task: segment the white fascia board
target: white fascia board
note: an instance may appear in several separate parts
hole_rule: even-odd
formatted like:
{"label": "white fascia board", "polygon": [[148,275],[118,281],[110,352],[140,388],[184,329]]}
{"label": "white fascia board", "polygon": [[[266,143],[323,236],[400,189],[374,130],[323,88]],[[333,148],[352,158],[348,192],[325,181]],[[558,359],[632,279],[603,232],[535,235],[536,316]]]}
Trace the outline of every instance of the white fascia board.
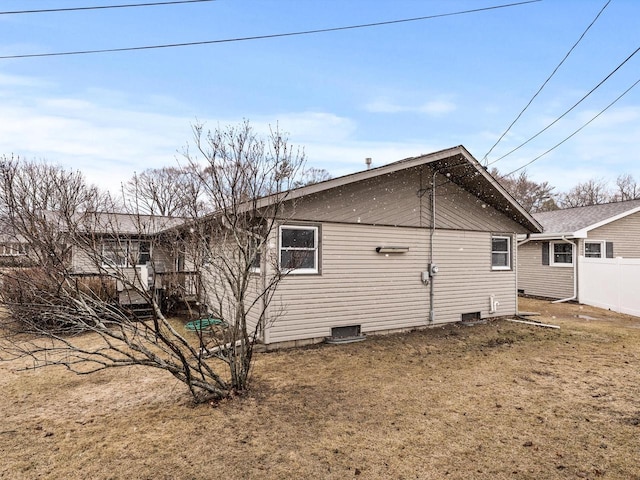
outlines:
{"label": "white fascia board", "polygon": [[582,236],[578,234],[581,232],[569,232],[563,233],[549,232],[551,233],[531,234],[529,238],[532,240],[559,240],[565,238],[565,239],[578,238],[586,238],[586,235]]}
{"label": "white fascia board", "polygon": [[629,210],[591,225],[584,228],[574,233],[581,236],[578,238],[587,238],[588,232],[595,229],[613,222],[635,213],[640,212],[640,207],[636,207]]}

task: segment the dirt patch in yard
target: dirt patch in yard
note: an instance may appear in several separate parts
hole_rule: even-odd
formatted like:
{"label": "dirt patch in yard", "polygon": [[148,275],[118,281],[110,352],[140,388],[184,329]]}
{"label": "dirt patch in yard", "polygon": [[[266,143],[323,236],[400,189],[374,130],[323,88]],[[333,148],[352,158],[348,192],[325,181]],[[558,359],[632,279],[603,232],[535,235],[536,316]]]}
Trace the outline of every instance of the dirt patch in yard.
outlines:
{"label": "dirt patch in yard", "polygon": [[60,369],[14,372],[11,364],[0,364],[0,456],[0,478],[131,479],[270,478],[463,479],[537,479],[578,478],[639,479],[640,429],[640,319],[573,304],[555,304],[521,298],[520,311],[541,313],[530,319],[561,326],[558,331],[500,320],[470,327],[454,325],[405,334],[367,338],[365,342],[335,346],[326,345],[257,355],[252,392],[216,406],[193,406],[183,387],[164,372],[125,367],[80,378]]}

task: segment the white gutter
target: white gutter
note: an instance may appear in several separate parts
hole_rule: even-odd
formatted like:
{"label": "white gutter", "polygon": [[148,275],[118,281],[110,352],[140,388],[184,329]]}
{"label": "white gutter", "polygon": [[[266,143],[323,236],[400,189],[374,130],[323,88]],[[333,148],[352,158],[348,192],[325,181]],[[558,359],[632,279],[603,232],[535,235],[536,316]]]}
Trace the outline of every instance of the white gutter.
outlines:
{"label": "white gutter", "polygon": [[587,234],[581,231],[575,232],[566,232],[562,233],[558,232],[542,233],[538,234],[534,233],[535,234],[530,234],[531,240],[539,240],[543,241],[550,240],[554,240],[560,238],[566,239],[566,237],[573,238],[587,238]]}
{"label": "white gutter", "polygon": [[[568,243],[572,245],[573,274],[573,295],[570,297],[553,301],[552,303],[561,303],[574,300],[577,298],[577,263],[578,265],[577,255],[578,245],[570,241],[564,236],[562,236],[561,241]],[[574,247],[576,251],[574,255]]]}
{"label": "white gutter", "polygon": [[430,309],[429,316],[429,321],[432,325],[435,319],[434,300],[434,277],[431,270],[434,264],[434,239],[436,224],[436,185],[435,183],[438,170],[435,170],[432,179],[432,206],[431,204],[432,214],[430,236],[430,262],[428,266],[429,272],[429,305]]}
{"label": "white gutter", "polygon": [[519,247],[533,240],[530,235],[531,234],[527,234],[525,239],[519,242],[517,240],[517,236],[516,239],[517,243],[517,247]]}

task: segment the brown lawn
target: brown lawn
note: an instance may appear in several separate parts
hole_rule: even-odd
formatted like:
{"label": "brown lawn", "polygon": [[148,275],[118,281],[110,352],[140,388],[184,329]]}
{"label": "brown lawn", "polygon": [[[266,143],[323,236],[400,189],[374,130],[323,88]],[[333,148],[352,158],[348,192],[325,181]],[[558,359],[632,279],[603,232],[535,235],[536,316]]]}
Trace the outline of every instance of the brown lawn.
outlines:
{"label": "brown lawn", "polygon": [[450,479],[640,479],[640,319],[577,305],[552,305],[537,300],[521,299],[520,310],[541,312],[533,319],[562,326],[556,330],[501,321],[470,327],[455,325],[402,335],[372,337],[358,344],[318,347],[257,355],[252,392],[214,407],[192,405],[182,385],[163,372],[129,368],[80,377],[59,369],[13,372],[11,364],[0,364],[0,478],[127,479],[283,479],[287,478]]}

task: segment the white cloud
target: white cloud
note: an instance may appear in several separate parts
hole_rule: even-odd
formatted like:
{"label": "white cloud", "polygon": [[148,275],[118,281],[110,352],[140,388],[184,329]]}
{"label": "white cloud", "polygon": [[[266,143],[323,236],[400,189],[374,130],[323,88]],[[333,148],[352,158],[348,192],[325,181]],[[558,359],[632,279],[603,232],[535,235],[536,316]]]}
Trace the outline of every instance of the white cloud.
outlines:
{"label": "white cloud", "polygon": [[133,106],[121,109],[105,106],[100,98],[47,96],[45,91],[38,96],[27,99],[22,95],[0,103],[0,153],[8,154],[12,153],[25,158],[43,159],[70,168],[82,170],[90,181],[106,188],[117,188],[122,181],[126,181],[134,172],[175,162],[176,151],[190,138],[190,124],[192,119],[144,111]]}
{"label": "white cloud", "polygon": [[355,122],[348,118],[325,112],[305,111],[307,112],[288,112],[267,116],[269,117],[260,116],[252,118],[252,125],[259,131],[268,131],[269,125],[274,126],[277,122],[281,129],[289,133],[291,139],[296,139],[296,143],[303,143],[319,141],[324,142],[339,142],[349,138],[357,128]]}
{"label": "white cloud", "polygon": [[449,101],[445,100],[433,100],[425,103],[418,108],[418,111],[431,115],[436,116],[442,115],[453,112],[457,108],[455,104]]}
{"label": "white cloud", "polygon": [[18,75],[12,75],[0,73],[0,88],[13,87],[43,87],[50,86],[50,84],[44,80],[38,79],[31,77],[22,76]]}
{"label": "white cloud", "polygon": [[365,105],[365,110],[374,113],[386,113],[390,114],[403,113],[412,113],[425,114],[431,116],[441,116],[455,111],[457,108],[456,104],[445,98],[439,98],[415,105],[407,103],[401,103],[395,102],[387,98],[379,98],[370,102]]}

